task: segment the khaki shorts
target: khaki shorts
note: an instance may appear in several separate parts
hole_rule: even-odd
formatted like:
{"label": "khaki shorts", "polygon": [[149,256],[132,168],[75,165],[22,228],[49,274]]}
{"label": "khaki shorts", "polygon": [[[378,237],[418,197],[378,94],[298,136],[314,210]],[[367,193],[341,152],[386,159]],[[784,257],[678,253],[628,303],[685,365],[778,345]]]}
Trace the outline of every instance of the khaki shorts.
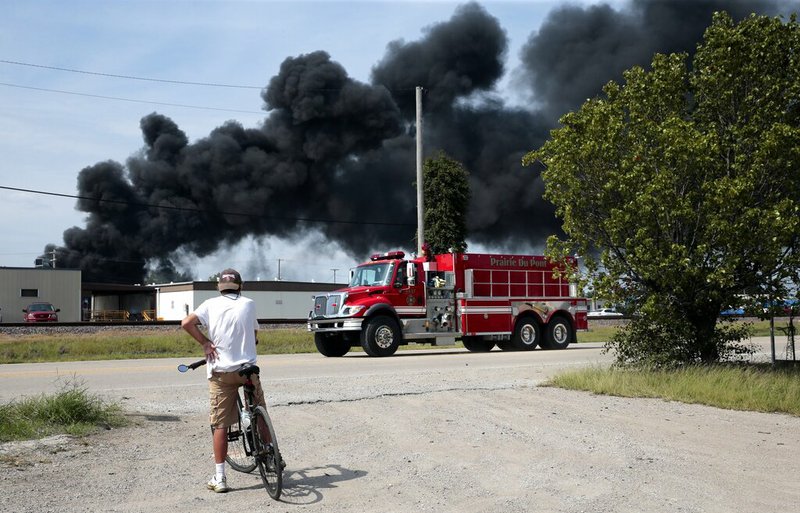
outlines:
{"label": "khaki shorts", "polygon": [[[210,416],[210,424],[212,428],[226,428],[238,422],[238,409],[236,397],[239,389],[245,382],[246,378],[239,375],[237,370],[233,372],[213,372],[209,382]],[[251,379],[255,387],[255,399],[257,404],[266,408],[263,391],[258,374],[252,374]]]}

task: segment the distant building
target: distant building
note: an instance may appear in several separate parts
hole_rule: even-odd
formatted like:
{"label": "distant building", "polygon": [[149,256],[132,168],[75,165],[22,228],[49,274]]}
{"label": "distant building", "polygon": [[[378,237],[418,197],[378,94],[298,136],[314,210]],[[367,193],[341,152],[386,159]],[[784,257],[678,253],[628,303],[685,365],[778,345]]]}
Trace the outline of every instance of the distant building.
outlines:
{"label": "distant building", "polygon": [[151,286],[83,282],[82,287],[82,321],[128,321],[155,320],[156,288]]}
{"label": "distant building", "polygon": [[[4,323],[23,323],[23,309],[33,302],[49,302],[59,309],[59,322],[99,321],[119,321],[180,320],[205,300],[218,294],[215,282],[206,281],[145,285],[135,285],[81,282],[81,271],[68,269],[0,267],[0,317]],[[340,289],[344,284],[279,281],[246,281],[242,294],[256,301],[257,317],[262,320],[305,320],[313,306],[312,294]]]}
{"label": "distant building", "polygon": [[[305,320],[313,306],[312,297],[315,293],[331,291],[345,286],[341,284],[297,282],[285,281],[247,281],[243,288],[243,295],[252,299],[256,304],[256,314],[258,319],[288,320]],[[207,299],[219,295],[215,282],[205,281],[195,281],[182,283],[150,285],[156,289],[156,307],[158,320],[180,320]]]}
{"label": "distant building", "polygon": [[60,310],[58,314],[59,321],[66,322],[76,322],[81,320],[81,271],[72,269],[33,268],[0,267],[0,314],[4,323],[16,323],[23,322],[23,311],[30,303],[43,302],[51,303]]}

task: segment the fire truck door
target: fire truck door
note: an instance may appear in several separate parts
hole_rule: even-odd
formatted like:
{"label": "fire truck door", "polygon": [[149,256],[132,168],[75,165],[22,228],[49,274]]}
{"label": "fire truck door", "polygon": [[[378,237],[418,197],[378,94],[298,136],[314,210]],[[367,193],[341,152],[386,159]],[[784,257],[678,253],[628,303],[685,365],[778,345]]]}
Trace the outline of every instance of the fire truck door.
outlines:
{"label": "fire truck door", "polygon": [[407,306],[424,306],[424,288],[417,265],[409,262],[408,265],[403,265],[399,266],[396,278],[397,281],[401,281],[401,285],[399,291],[403,298]]}

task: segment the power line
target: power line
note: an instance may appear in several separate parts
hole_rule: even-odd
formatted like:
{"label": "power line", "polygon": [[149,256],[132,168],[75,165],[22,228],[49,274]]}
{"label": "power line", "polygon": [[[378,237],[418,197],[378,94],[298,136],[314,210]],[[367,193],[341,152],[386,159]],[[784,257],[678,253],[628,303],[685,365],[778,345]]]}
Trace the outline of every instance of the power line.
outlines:
{"label": "power line", "polygon": [[135,80],[176,84],[189,85],[230,88],[251,89],[264,89],[260,86],[258,86],[212,83],[153,78],[97,72],[52,66],[1,59],[0,63],[11,64],[15,65],[68,72],[82,74]]}
{"label": "power line", "polygon": [[[2,63],[62,71],[83,74],[98,76],[118,78],[133,80],[146,81],[184,85],[195,85],[199,86],[264,90],[265,86],[226,84],[168,79],[161,79],[106,73],[81,70],[16,61],[0,59],[0,63]],[[374,86],[384,86],[389,92],[414,92],[418,87],[403,87],[391,88],[382,83],[372,84]],[[330,92],[342,91],[344,87],[328,88],[319,87],[317,88],[308,88],[307,91]],[[422,94],[427,95],[430,91],[430,87],[422,88]]]}
{"label": "power line", "polygon": [[[0,185],[0,189],[27,193],[91,201],[102,203],[106,203],[119,204],[129,206],[144,207],[157,209],[201,213],[210,213],[211,211],[201,208],[161,205],[139,202],[131,202],[122,200],[104,199],[96,198],[87,196],[75,195],[28,189],[18,188]],[[417,226],[413,223],[382,222],[372,221],[351,221],[316,218],[287,217],[283,216],[266,216],[242,212],[222,211],[213,211],[214,214],[248,217],[252,218],[315,223],[358,225],[393,226],[404,227]]]}
{"label": "power line", "polygon": [[47,92],[53,92],[63,94],[102,99],[147,104],[187,108],[205,110],[264,115],[266,113],[259,111],[260,112],[244,110],[229,109],[170,103],[145,100],[141,100],[118,97],[107,96],[83,93],[53,89],[43,88],[0,82],[0,85],[9,87],[32,90]]}
{"label": "power line", "polygon": [[[263,90],[265,87],[258,86],[214,83],[168,79],[161,79],[90,71],[31,63],[4,59],[0,59],[0,63],[74,73],[97,76],[119,78],[123,79],[185,85],[246,89],[254,89]],[[126,102],[205,110],[249,114],[265,115],[263,111],[255,111],[220,108],[134,99],[77,92],[0,82],[1,86],[84,97]],[[341,91],[342,88],[316,88],[312,91],[327,92]],[[398,88],[392,89],[386,88],[396,93],[416,90],[416,88]],[[428,90],[424,89],[422,94],[427,94]]]}

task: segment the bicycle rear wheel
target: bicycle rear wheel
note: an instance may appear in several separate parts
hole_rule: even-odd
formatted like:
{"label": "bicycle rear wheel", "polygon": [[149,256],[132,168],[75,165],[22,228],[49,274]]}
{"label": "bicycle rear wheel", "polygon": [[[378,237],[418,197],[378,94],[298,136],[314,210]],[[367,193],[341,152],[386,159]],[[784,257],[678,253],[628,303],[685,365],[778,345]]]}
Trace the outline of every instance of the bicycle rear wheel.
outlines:
{"label": "bicycle rear wheel", "polygon": [[[269,495],[274,499],[279,499],[282,491],[283,470],[284,464],[279,450],[275,431],[265,408],[258,406],[253,413],[252,425],[253,433],[253,444],[256,451],[255,459],[264,485]],[[261,432],[264,425],[268,430],[271,444],[267,445]]]}
{"label": "bicycle rear wheel", "polygon": [[238,410],[240,413],[236,424],[228,428],[227,436],[228,440],[228,449],[226,461],[234,470],[245,473],[251,473],[256,467],[256,463],[252,443],[252,432],[249,423],[243,423],[241,417],[242,405],[240,396],[238,399]]}

